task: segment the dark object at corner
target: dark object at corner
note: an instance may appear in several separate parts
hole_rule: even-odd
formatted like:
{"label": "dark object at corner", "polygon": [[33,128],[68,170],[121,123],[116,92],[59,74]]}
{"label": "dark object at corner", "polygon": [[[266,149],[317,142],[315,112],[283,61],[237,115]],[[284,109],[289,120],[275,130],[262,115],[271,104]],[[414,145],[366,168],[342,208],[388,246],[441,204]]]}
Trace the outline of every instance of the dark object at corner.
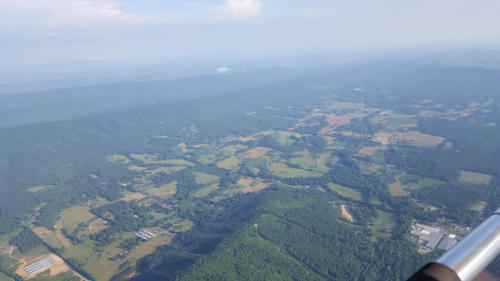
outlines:
{"label": "dark object at corner", "polygon": [[411,277],[406,281],[461,281],[457,274],[453,270],[446,266],[438,263],[429,263],[417,272]]}

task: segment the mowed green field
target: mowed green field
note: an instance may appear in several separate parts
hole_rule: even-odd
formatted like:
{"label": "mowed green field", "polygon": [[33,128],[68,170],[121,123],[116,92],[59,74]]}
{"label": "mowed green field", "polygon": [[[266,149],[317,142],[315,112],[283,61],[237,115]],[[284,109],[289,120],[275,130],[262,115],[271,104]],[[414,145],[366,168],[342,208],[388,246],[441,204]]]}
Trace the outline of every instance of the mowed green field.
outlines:
{"label": "mowed green field", "polygon": [[86,222],[94,217],[94,215],[90,213],[86,207],[78,206],[74,206],[74,207],[67,209],[63,210],[61,213],[63,228],[67,230],[67,231],[71,233],[73,231],[77,228],[78,224]]}
{"label": "mowed green field", "polygon": [[330,189],[338,194],[343,197],[359,201],[363,199],[362,198],[361,193],[353,189],[337,184],[333,183],[329,183],[328,186]]}

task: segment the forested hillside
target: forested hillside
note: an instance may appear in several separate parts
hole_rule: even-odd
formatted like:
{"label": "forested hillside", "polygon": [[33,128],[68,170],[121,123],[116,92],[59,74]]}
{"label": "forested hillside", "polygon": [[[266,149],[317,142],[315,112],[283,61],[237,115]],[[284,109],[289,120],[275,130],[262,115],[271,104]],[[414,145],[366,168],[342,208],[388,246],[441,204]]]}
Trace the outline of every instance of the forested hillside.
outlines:
{"label": "forested hillside", "polygon": [[[495,209],[500,201],[500,147],[499,113],[500,71],[491,69],[459,67],[438,67],[407,63],[385,62],[323,69],[287,81],[297,73],[273,71],[241,73],[164,82],[153,82],[69,89],[41,95],[24,108],[23,97],[9,97],[12,109],[0,108],[10,118],[0,132],[0,273],[20,281],[24,264],[53,255],[65,263],[66,272],[50,277],[56,280],[71,275],[99,281],[119,280],[404,280],[414,271],[443,252],[439,248],[419,244],[410,233],[415,222],[439,228],[445,234],[464,235]],[[46,122],[28,124],[36,112],[43,114]],[[29,110],[29,115],[18,117],[12,112]],[[498,273],[498,262],[488,269]],[[42,272],[35,278],[45,278],[47,274]],[[76,104],[65,107],[70,100]]]}

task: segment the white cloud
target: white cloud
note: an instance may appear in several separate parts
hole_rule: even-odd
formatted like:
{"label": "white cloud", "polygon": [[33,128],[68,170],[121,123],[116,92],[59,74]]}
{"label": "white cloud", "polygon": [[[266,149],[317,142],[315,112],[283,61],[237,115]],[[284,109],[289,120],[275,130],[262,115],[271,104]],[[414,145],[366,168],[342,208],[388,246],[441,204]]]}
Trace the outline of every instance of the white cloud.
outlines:
{"label": "white cloud", "polygon": [[252,17],[260,15],[262,7],[262,3],[258,0],[225,0],[225,6],[233,16],[243,18],[248,17]]}
{"label": "white cloud", "polygon": [[223,66],[222,67],[218,67],[217,69],[217,73],[222,74],[231,72],[231,69],[229,67]]}
{"label": "white cloud", "polygon": [[87,27],[91,26],[103,28],[110,26],[148,21],[148,18],[139,16],[122,11],[117,3],[111,0],[0,0],[0,25],[0,29],[7,29],[14,32],[25,31],[39,32],[72,27]]}

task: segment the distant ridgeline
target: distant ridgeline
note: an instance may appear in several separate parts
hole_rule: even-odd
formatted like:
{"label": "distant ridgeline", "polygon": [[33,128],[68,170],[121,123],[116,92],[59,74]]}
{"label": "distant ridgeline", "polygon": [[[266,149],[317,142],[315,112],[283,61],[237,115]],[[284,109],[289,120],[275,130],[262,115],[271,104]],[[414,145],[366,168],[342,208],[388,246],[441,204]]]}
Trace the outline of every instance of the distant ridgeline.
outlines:
{"label": "distant ridgeline", "polygon": [[[83,95],[89,88],[67,90],[85,100],[77,115],[53,112],[40,118],[53,121],[29,125],[33,119],[9,120],[0,133],[0,273],[20,281],[9,244],[19,249],[12,252],[15,258],[40,257],[51,251],[64,259],[73,270],[93,280],[404,280],[417,268],[439,255],[439,250],[420,256],[418,245],[407,238],[413,221],[436,225],[460,235],[494,210],[500,201],[500,111],[498,97],[500,90],[500,71],[480,68],[419,66],[411,64],[380,63],[332,69],[291,80],[289,74],[280,74],[276,81],[255,72],[240,75],[233,81],[228,78],[203,78],[202,88],[191,80],[137,84],[123,93],[129,103],[143,93],[148,99],[167,103],[148,102],[137,108],[127,105],[114,110],[91,110],[92,104],[105,101],[110,108],[122,93],[124,85],[103,86],[88,96]],[[68,104],[62,89],[59,94],[51,94],[50,108]],[[48,114],[46,105],[40,100],[21,110]],[[500,262],[496,261],[488,270],[500,274]],[[109,100],[96,94],[111,90]],[[180,92],[187,94],[182,99],[173,98]],[[151,233],[146,240],[136,233]],[[0,106],[0,115],[10,111]],[[62,281],[63,275],[52,278]]]}

